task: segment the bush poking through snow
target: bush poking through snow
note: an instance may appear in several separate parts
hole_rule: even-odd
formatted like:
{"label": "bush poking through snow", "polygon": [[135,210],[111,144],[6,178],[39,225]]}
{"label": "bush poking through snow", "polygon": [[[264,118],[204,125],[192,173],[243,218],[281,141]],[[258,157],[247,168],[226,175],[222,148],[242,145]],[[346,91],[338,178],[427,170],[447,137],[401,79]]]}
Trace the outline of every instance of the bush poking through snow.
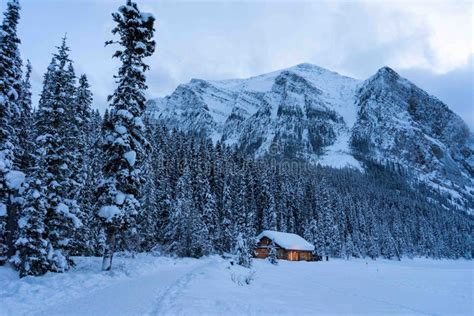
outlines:
{"label": "bush poking through snow", "polygon": [[246,273],[231,272],[231,280],[239,286],[250,285],[255,278],[255,271],[253,270],[245,269],[247,270]]}

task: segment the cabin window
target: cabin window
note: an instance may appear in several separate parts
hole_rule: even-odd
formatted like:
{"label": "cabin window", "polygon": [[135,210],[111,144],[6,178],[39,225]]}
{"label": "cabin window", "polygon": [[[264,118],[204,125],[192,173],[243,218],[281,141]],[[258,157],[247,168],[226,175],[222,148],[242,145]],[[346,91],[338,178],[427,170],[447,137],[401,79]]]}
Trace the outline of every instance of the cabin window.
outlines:
{"label": "cabin window", "polygon": [[288,254],[288,259],[292,261],[297,261],[298,259],[298,253],[294,251],[290,251]]}

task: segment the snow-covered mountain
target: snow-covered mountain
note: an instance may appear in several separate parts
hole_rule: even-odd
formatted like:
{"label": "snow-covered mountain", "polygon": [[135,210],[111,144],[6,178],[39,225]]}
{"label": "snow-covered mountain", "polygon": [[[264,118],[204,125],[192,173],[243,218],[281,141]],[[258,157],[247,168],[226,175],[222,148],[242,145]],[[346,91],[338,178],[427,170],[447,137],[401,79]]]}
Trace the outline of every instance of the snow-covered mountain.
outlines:
{"label": "snow-covered mountain", "polygon": [[464,122],[441,101],[425,92],[387,67],[382,68],[373,76],[365,81],[353,79],[311,64],[301,64],[294,67],[246,79],[211,81],[196,79],[181,85],[169,96],[148,101],[148,112],[169,127],[198,133],[229,144],[235,144],[246,153],[257,157],[269,154],[279,159],[298,159],[335,167],[349,166],[362,169],[366,160],[394,163],[409,171],[414,177],[427,183],[438,190],[447,192],[453,197],[453,203],[470,211],[474,201],[474,137]]}

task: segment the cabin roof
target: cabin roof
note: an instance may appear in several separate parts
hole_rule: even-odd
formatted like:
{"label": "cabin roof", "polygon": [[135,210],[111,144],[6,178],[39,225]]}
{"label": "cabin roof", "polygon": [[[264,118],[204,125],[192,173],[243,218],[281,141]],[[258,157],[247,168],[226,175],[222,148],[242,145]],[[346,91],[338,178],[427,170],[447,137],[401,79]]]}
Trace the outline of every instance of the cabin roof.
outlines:
{"label": "cabin roof", "polygon": [[260,240],[264,237],[268,238],[281,247],[288,250],[295,250],[312,251],[314,250],[314,246],[300,236],[295,234],[290,233],[276,232],[278,231],[265,230],[257,236],[257,239]]}

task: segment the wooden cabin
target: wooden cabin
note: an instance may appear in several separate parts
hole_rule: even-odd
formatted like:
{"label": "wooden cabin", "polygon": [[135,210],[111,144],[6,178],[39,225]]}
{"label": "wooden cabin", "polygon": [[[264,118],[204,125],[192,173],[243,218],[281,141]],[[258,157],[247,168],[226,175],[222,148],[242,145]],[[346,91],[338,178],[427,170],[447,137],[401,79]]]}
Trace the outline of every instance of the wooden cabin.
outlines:
{"label": "wooden cabin", "polygon": [[279,259],[294,261],[310,261],[317,260],[318,257],[313,256],[314,246],[300,236],[295,234],[266,230],[257,236],[257,244],[254,253],[254,257],[263,259],[268,257],[272,246],[272,242],[274,243],[276,250],[278,260]]}

